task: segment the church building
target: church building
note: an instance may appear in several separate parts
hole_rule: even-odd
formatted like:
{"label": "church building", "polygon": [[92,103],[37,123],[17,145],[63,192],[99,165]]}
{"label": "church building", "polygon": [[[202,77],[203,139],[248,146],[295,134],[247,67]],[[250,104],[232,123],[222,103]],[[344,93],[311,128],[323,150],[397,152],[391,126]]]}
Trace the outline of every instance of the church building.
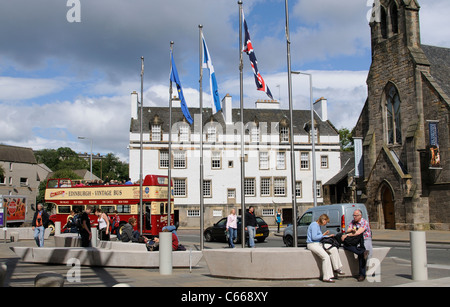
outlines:
{"label": "church building", "polygon": [[360,151],[362,158],[356,160],[357,186],[358,201],[366,203],[373,228],[388,229],[422,230],[433,229],[450,230],[450,163],[449,159],[450,99],[450,49],[421,44],[419,16],[420,6],[417,0],[379,0],[374,7],[371,23],[372,62],[367,80],[368,96],[354,131],[356,151]]}

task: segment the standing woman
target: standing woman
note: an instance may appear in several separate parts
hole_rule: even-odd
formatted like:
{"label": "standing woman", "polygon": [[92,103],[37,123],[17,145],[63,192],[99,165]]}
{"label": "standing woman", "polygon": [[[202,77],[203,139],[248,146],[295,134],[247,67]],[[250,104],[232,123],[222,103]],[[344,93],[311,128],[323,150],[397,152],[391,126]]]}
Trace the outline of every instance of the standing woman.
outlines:
{"label": "standing woman", "polygon": [[276,216],[277,229],[277,233],[281,232],[280,231],[280,226],[283,221],[281,210],[282,209],[278,209]]}
{"label": "standing woman", "polygon": [[99,208],[95,209],[95,214],[98,218],[99,238],[101,240],[105,241],[109,241],[110,239],[110,234],[109,230],[110,228],[110,224],[109,217]]}
{"label": "standing woman", "polygon": [[238,238],[237,237],[237,218],[234,207],[230,212],[230,215],[228,215],[227,220],[226,228],[229,234],[229,247],[233,248],[235,247],[234,243],[234,239]]}
{"label": "standing woman", "polygon": [[330,234],[328,230],[322,234],[320,227],[325,225],[329,222],[329,218],[326,214],[322,214],[317,221],[311,223],[308,228],[307,235],[307,248],[313,253],[320,257],[322,261],[322,266],[323,282],[329,282],[334,283],[335,281],[331,278],[334,278],[333,267],[335,272],[340,275],[344,274],[341,269],[342,268],[342,264],[340,260],[338,249],[335,247],[325,250],[322,243],[320,242],[322,238]]}

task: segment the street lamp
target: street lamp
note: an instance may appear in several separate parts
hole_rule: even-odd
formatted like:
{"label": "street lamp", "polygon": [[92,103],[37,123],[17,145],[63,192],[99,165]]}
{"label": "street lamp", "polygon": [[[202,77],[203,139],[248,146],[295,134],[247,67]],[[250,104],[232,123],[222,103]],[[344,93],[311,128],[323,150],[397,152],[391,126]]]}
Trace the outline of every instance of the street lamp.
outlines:
{"label": "street lamp", "polygon": [[86,139],[90,140],[90,178],[91,182],[93,178],[92,175],[93,177],[92,170],[92,161],[93,145],[93,140],[92,138],[84,137],[79,136],[78,139],[83,140],[81,139]]}
{"label": "street lamp", "polygon": [[311,128],[312,150],[312,158],[313,180],[312,186],[313,190],[313,194],[314,206],[315,208],[317,205],[317,193],[316,188],[317,190],[316,184],[317,186],[316,179],[316,167],[315,146],[315,131],[314,118],[313,99],[312,78],[312,74],[296,71],[291,71],[292,74],[302,75],[306,75],[309,76],[310,86],[310,101],[311,123]]}

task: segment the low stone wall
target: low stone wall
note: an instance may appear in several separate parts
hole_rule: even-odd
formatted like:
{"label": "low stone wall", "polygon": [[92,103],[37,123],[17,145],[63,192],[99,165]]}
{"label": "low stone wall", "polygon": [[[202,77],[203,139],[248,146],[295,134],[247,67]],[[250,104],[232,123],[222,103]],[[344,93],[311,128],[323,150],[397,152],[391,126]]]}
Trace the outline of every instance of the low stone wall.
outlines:
{"label": "low stone wall", "polygon": [[[242,249],[225,249],[219,250],[209,249],[203,251],[203,255],[212,276],[223,277],[257,279],[301,279],[318,278],[322,276],[321,269],[322,266],[320,258],[305,248],[267,248],[255,249],[246,248]],[[339,251],[341,261],[343,265],[344,276],[353,276],[358,275],[359,268],[357,256],[350,252],[340,248]],[[380,264],[391,248],[374,248],[372,259],[374,264]]]}
{"label": "low stone wall", "polygon": [[[6,239],[9,241],[13,236],[15,241],[22,240],[34,240],[34,230],[30,227],[8,227],[6,230]],[[48,239],[50,235],[51,231],[48,227],[44,233],[44,239]],[[4,240],[5,236],[5,230],[2,228],[0,228],[0,240]]]}
{"label": "low stone wall", "polygon": [[[148,252],[144,244],[115,242],[124,245],[122,249],[96,248],[91,247],[87,248],[77,247],[9,247],[25,262],[48,264],[64,264],[77,262],[81,265],[86,266],[113,267],[148,268],[155,268],[159,267],[159,251]],[[181,267],[193,267],[197,266],[202,257],[202,251],[174,251],[172,254],[172,265],[174,268]],[[145,247],[144,251],[141,247]]]}

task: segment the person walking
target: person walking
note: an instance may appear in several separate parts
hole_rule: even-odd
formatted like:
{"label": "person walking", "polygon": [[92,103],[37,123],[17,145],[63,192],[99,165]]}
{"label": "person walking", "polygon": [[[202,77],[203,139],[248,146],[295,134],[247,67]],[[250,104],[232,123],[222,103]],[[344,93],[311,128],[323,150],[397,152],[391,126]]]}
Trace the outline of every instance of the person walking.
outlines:
{"label": "person walking", "polygon": [[322,214],[317,221],[311,223],[308,228],[307,233],[307,249],[318,256],[319,256],[322,261],[322,281],[325,282],[335,283],[333,269],[339,276],[344,274],[341,269],[342,265],[339,255],[338,249],[335,246],[325,250],[323,244],[320,242],[322,238],[328,235],[329,231],[322,233],[320,226],[325,226],[330,220],[326,214]]}
{"label": "person walking", "polygon": [[254,212],[254,207],[250,206],[248,211],[245,214],[245,228],[248,232],[249,240],[248,239],[248,244],[250,248],[254,248],[255,244],[254,239],[256,235],[256,230],[258,226]]}
{"label": "person walking", "polygon": [[228,232],[229,236],[229,247],[234,248],[235,248],[234,241],[237,237],[237,218],[235,209],[234,208],[230,210],[230,215],[228,215],[227,220],[226,228]]}
{"label": "person walking", "polygon": [[48,226],[49,221],[49,217],[48,213],[44,210],[43,206],[40,202],[37,206],[37,209],[33,217],[32,224],[32,228],[34,232],[34,238],[38,247],[43,247],[44,245],[44,240],[45,230]]}

